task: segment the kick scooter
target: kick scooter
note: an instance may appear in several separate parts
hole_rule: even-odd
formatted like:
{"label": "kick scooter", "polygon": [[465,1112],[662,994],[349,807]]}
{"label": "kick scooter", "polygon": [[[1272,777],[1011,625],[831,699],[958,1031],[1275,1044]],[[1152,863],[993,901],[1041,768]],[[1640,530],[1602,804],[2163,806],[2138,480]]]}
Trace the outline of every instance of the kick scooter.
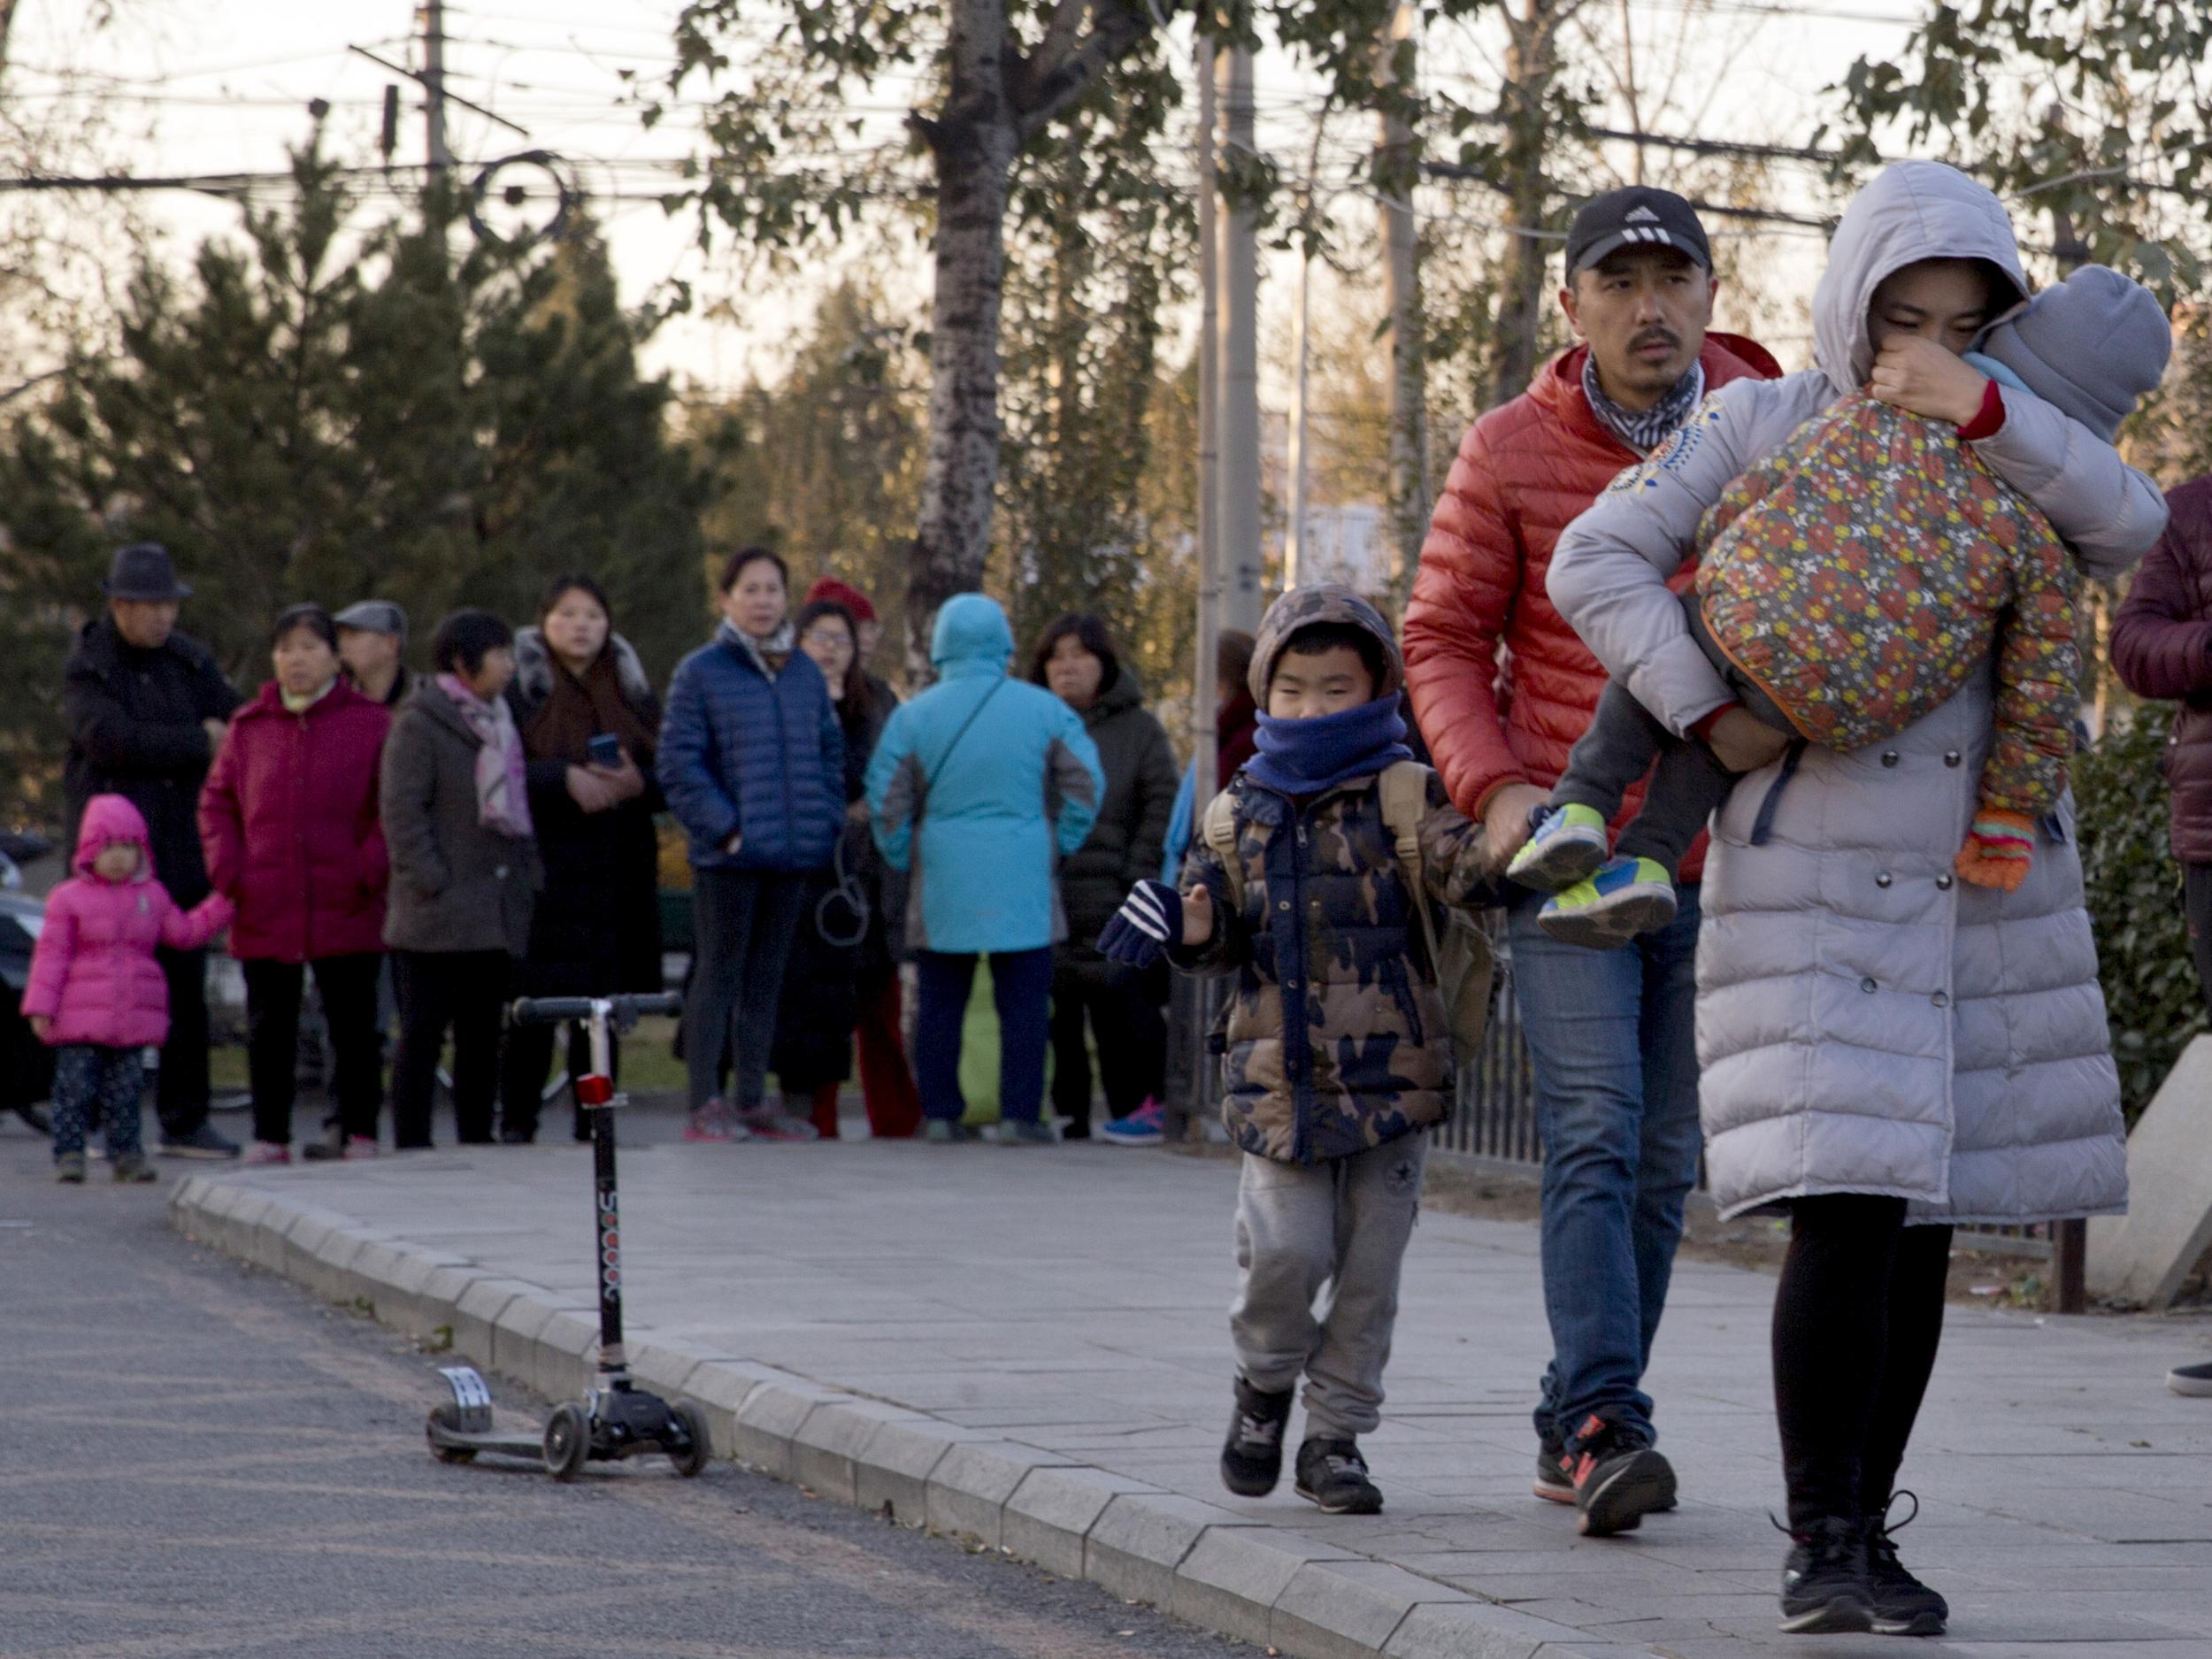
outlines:
{"label": "kick scooter", "polygon": [[626,1103],[626,1096],[615,1093],[611,1076],[611,1031],[632,1029],[641,1014],[677,1014],[681,1000],[673,995],[521,999],[513,1004],[511,1017],[518,1025],[585,1021],[590,1038],[591,1071],[574,1081],[578,1104],[590,1112],[595,1186],[595,1225],[601,1336],[596,1386],[554,1409],[540,1438],[495,1430],[488,1386],[474,1367],[464,1364],[442,1369],[455,1398],[431,1409],[426,1432],[433,1456],[444,1463],[465,1463],[483,1452],[541,1459],[557,1481],[575,1480],[588,1461],[611,1462],[656,1451],[667,1456],[677,1475],[697,1476],[709,1458],[709,1435],[703,1414],[690,1402],[671,1404],[634,1384],[627,1372],[623,1335],[614,1109]]}

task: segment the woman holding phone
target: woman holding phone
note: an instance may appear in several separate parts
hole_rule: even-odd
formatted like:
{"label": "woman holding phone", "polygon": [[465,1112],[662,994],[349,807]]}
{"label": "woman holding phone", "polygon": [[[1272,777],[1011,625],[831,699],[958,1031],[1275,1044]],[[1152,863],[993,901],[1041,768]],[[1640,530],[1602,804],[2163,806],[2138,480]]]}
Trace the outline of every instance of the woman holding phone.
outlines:
{"label": "woman holding phone", "polygon": [[[523,741],[530,806],[547,872],[547,886],[534,913],[527,956],[517,970],[517,995],[574,995],[659,991],[662,979],[657,896],[657,846],[652,818],[659,798],[652,781],[660,707],[634,649],[614,631],[611,605],[601,586],[588,575],[558,576],[545,591],[536,626],[520,629],[515,639],[516,673],[506,694]],[[501,1140],[513,1144],[534,1141],[553,1051],[555,1026],[511,1026],[503,1062]],[[570,1030],[569,1074],[589,1070],[582,1027]],[[573,1125],[577,1140],[589,1137],[580,1109]]]}

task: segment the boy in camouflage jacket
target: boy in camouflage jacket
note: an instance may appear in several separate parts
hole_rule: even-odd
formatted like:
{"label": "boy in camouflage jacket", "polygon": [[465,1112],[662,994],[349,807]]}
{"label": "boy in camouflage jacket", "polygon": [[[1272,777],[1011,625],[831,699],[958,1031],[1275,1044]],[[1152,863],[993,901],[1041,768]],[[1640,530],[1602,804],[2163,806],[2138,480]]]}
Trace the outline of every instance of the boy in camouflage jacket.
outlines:
{"label": "boy in camouflage jacket", "polygon": [[[1847,751],[1897,735],[1994,665],[1995,725],[1976,813],[1955,867],[1962,880],[2016,891],[2027,874],[2037,825],[2055,811],[2066,788],[2078,705],[2073,558],[2041,512],[1985,467],[1970,446],[2002,425],[2002,387],[2043,397],[2108,444],[2137,397],[2157,383],[2170,346],[2169,324],[2149,291],[2104,267],[2086,266],[1995,326],[1967,360],[1991,380],[1982,417],[1956,430],[1858,392],[1838,402],[1733,483],[1700,525],[1695,588],[1683,599],[1691,633],[1750,715],[1800,741]],[[1517,882],[1557,891],[1538,918],[1546,931],[1571,942],[1609,948],[1672,918],[1672,879],[1681,854],[1736,781],[1696,731],[1678,740],[1615,681],[1528,842],[1508,870]],[[1659,764],[1645,807],[1607,861],[1604,826],[1656,756]],[[1639,488],[1643,471],[1631,468],[1612,488]],[[1707,413],[1694,419],[1676,441],[1692,442]]]}
{"label": "boy in camouflage jacket", "polygon": [[[1240,1366],[1222,1479],[1240,1495],[1265,1495],[1277,1483],[1294,1388],[1303,1375],[1308,1432],[1296,1459],[1297,1492],[1330,1512],[1372,1513],[1382,1506],[1356,1441],[1378,1425],[1402,1258],[1417,1208],[1428,1130],[1448,1113],[1454,1077],[1446,1010],[1424,947],[1417,902],[1464,903],[1481,881],[1481,832],[1456,812],[1432,772],[1418,836],[1425,895],[1411,893],[1381,805],[1380,774],[1409,757],[1399,710],[1403,664],[1387,623],[1349,589],[1332,584],[1294,588],[1269,610],[1257,637],[1249,684],[1261,710],[1257,753],[1229,784],[1236,849],[1231,860],[1200,838],[1184,864],[1183,890],[1141,882],[1099,941],[1107,956],[1141,964],[1164,954],[1186,972],[1237,975],[1236,991],[1212,1045],[1224,1057],[1224,1121],[1244,1155],[1236,1228],[1240,1286],[1231,1321]],[[1332,1286],[1323,1318],[1312,1310],[1325,1283]]]}

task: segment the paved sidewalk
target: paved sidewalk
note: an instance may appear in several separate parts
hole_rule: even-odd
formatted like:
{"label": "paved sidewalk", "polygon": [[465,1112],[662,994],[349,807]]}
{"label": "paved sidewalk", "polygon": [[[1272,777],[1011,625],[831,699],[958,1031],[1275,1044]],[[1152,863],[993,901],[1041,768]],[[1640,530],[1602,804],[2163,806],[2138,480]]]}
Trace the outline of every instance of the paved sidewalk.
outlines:
{"label": "paved sidewalk", "polygon": [[[1681,1264],[1651,1376],[1663,1443],[1681,1472],[1683,1507],[1619,1540],[1578,1540],[1572,1512],[1531,1498],[1530,1394],[1547,1354],[1532,1226],[1425,1214],[1411,1247],[1384,1427],[1364,1445],[1389,1505],[1379,1518],[1323,1517],[1288,1492],[1256,1502],[1231,1497],[1212,1472],[1228,1403],[1233,1164],[1087,1145],[1027,1149],[853,1142],[813,1146],[647,1147],[624,1153],[625,1294],[640,1374],[702,1398],[740,1455],[830,1494],[987,1540],[1292,1655],[1717,1659],[1896,1652],[1894,1639],[1782,1637],[1775,1632],[1779,1486],[1766,1353],[1770,1278],[1717,1264]],[[1927,1510],[1901,1537],[1907,1560],[1952,1600],[1953,1635],[1912,1651],[1996,1659],[2212,1659],[2212,1403],[2168,1394],[2166,1366],[2212,1349],[2212,1321],[2069,1320],[1956,1308],[1905,1479]],[[565,1145],[198,1176],[177,1193],[179,1226],[420,1332],[451,1325],[457,1347],[555,1393],[575,1385],[594,1340],[588,1152]]]}

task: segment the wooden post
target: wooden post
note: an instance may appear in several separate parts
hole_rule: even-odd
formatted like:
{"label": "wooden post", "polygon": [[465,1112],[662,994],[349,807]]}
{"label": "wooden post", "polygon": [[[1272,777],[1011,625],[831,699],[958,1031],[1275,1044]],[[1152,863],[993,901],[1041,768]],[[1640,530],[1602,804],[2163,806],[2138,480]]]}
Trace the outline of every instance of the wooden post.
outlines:
{"label": "wooden post", "polygon": [[2058,1313],[2080,1314],[2086,1310],[2085,1266],[2086,1220],[2077,1218],[2056,1222],[2053,1231],[2053,1256]]}

